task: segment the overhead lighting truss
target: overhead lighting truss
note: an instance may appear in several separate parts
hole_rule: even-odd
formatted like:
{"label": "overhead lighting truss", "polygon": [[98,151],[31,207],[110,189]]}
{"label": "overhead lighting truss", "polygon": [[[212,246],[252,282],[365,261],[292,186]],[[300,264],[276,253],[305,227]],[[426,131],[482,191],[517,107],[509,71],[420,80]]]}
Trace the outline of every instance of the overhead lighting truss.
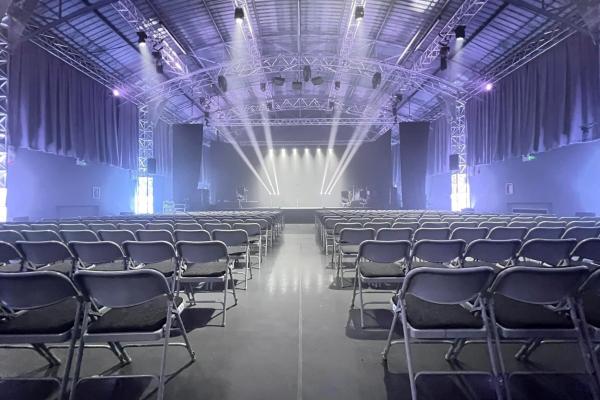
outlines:
{"label": "overhead lighting truss", "polygon": [[[270,118],[268,123],[272,126],[329,126],[334,124],[339,126],[376,125],[393,123],[393,118],[386,118],[376,117],[372,118],[364,117],[349,118],[343,117],[337,118],[331,117],[327,117],[323,118]],[[217,127],[234,127],[257,126],[263,126],[264,122],[262,119],[239,119],[235,120],[220,121],[218,120],[211,122]]]}

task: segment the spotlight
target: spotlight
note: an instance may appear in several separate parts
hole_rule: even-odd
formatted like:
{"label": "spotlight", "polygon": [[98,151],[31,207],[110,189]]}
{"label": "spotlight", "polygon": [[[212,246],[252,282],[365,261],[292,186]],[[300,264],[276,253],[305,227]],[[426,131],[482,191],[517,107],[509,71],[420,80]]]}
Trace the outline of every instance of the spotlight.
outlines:
{"label": "spotlight", "polygon": [[336,90],[339,90],[341,86],[341,82],[339,81],[335,81],[334,86]]}
{"label": "spotlight", "polygon": [[268,102],[267,101],[266,106],[269,111],[272,111],[273,109],[273,104],[272,102]]}
{"label": "spotlight", "polygon": [[266,90],[266,82],[261,82],[260,85],[260,90],[263,92],[267,91]]}
{"label": "spotlight", "polygon": [[303,68],[303,76],[304,82],[308,82],[311,79],[312,73],[310,65],[305,65]]}
{"label": "spotlight", "polygon": [[300,81],[293,81],[292,84],[292,89],[297,90],[301,90],[302,88],[302,82]]}
{"label": "spotlight", "polygon": [[138,37],[138,45],[143,46],[145,46],[147,38],[147,34],[143,31],[137,31],[136,33]]}
{"label": "spotlight", "polygon": [[323,79],[321,76],[318,76],[313,78],[312,77],[311,81],[313,85],[318,86],[322,84],[324,80]]}
{"label": "spotlight", "polygon": [[278,76],[279,77],[274,77],[272,81],[274,85],[279,86],[283,86],[285,82],[285,78]]}
{"label": "spotlight", "polygon": [[292,150],[295,155],[297,152],[297,148],[293,148],[293,150]]}
{"label": "spotlight", "polygon": [[364,17],[364,6],[356,6],[354,15],[357,22],[361,21]]}
{"label": "spotlight", "polygon": [[372,78],[372,88],[375,89],[380,85],[381,81],[381,74],[378,70],[377,72],[375,72]]}
{"label": "spotlight", "polygon": [[228,85],[225,76],[221,75],[219,75],[217,81],[219,87],[221,91],[225,93],[227,91],[227,87]]}
{"label": "spotlight", "polygon": [[328,151],[329,153],[333,153],[333,148],[329,148]]}
{"label": "spotlight", "polygon": [[238,24],[242,24],[243,22],[244,16],[244,12],[243,8],[239,7],[236,7],[234,12],[234,16],[235,20]]}
{"label": "spotlight", "polygon": [[316,151],[319,153],[321,152],[321,148],[319,146]]}
{"label": "spotlight", "polygon": [[307,153],[309,152],[309,148],[307,147],[305,147],[304,152]]}
{"label": "spotlight", "polygon": [[493,87],[493,83],[489,82],[490,83],[486,83],[484,87],[484,90],[489,92],[490,91],[492,90],[494,86]]}
{"label": "spotlight", "polygon": [[114,97],[119,97],[120,95],[120,91],[116,88],[112,90],[112,93]]}
{"label": "spotlight", "polygon": [[447,69],[448,64],[447,60],[450,49],[448,45],[447,44],[443,44],[440,48],[440,70],[442,70],[443,71]]}
{"label": "spotlight", "polygon": [[455,32],[456,40],[461,42],[465,40],[466,34],[466,26],[464,25],[457,25],[454,31]]}

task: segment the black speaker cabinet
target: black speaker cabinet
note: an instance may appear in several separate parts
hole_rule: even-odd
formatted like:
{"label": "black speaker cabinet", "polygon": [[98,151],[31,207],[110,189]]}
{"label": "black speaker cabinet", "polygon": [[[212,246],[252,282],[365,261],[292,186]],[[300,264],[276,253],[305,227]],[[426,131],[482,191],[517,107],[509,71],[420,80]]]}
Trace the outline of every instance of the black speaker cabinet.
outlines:
{"label": "black speaker cabinet", "polygon": [[451,171],[455,171],[459,170],[459,155],[457,154],[450,154],[449,157],[449,168]]}

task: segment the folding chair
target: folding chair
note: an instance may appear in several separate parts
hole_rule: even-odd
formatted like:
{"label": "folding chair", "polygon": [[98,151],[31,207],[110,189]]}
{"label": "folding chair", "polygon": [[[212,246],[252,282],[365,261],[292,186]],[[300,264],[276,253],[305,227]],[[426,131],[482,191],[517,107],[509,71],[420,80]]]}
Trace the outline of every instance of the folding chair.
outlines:
{"label": "folding chair", "polygon": [[397,229],[411,229],[413,232],[420,228],[420,226],[418,222],[395,222],[392,226],[392,228]]}
{"label": "folding chair", "polygon": [[460,221],[462,222],[454,222],[450,223],[449,228],[451,231],[451,232],[458,228],[476,228],[478,227],[478,223],[476,222],[464,222]]}
{"label": "folding chair", "polygon": [[512,265],[519,249],[521,245],[521,241],[513,239],[504,240],[478,239],[467,245],[463,258],[462,267],[488,266],[498,268],[504,268]]}
{"label": "folding chair", "polygon": [[478,227],[488,229],[488,231],[490,231],[495,228],[500,227],[506,227],[508,223],[507,222],[499,221],[483,221],[478,224]]}
{"label": "folding chair", "polygon": [[191,223],[176,223],[174,228],[176,229],[174,230],[185,231],[193,231],[202,230],[202,226],[200,224],[193,222],[189,222]]}
{"label": "folding chair", "polygon": [[71,276],[75,267],[75,258],[67,246],[63,243],[59,241],[54,241],[32,242],[25,241],[16,243],[16,247],[25,258],[28,269],[39,270],[45,270],[59,272],[66,275]]}
{"label": "folding chair", "polygon": [[177,242],[182,241],[199,242],[203,242],[212,240],[209,232],[205,230],[180,230],[176,229],[174,233],[175,241]]}
{"label": "folding chair", "polygon": [[260,269],[262,264],[262,241],[261,228],[260,224],[256,223],[235,223],[232,228],[236,230],[240,229],[243,230],[247,233],[250,249],[250,257],[257,257],[258,261],[258,269]]}
{"label": "folding chair", "polygon": [[412,399],[416,400],[418,396],[416,383],[419,376],[428,372],[414,373],[411,345],[418,343],[442,342],[451,341],[452,345],[446,354],[445,359],[450,362],[456,362],[460,352],[467,342],[482,341],[486,342],[497,397],[502,399],[502,390],[499,378],[499,370],[493,344],[492,326],[490,327],[485,307],[477,307],[477,313],[462,306],[469,301],[485,305],[485,292],[493,278],[493,269],[486,267],[477,267],[466,269],[457,269],[421,268],[410,271],[404,280],[401,291],[392,300],[392,309],[394,317],[389,333],[387,342],[382,354],[385,361],[389,352],[390,347],[399,341],[391,341],[399,317],[402,324],[407,365]]}
{"label": "folding chair", "polygon": [[52,231],[58,234],[59,230],[59,229],[58,225],[54,224],[42,223],[38,223],[34,224],[30,224],[30,230],[37,231]]}
{"label": "folding chair", "polygon": [[527,233],[528,229],[523,227],[495,227],[490,230],[487,238],[495,240],[508,240],[513,239],[522,240],[526,233]]}
{"label": "folding chair", "polygon": [[171,231],[163,229],[157,230],[153,230],[145,229],[136,231],[136,237],[138,241],[165,241],[171,243],[175,243],[175,240]]}
{"label": "folding chair", "polygon": [[110,271],[127,270],[128,266],[126,258],[120,246],[116,243],[109,241],[99,241],[97,242],[70,242],[69,247],[76,257],[80,267],[86,269],[91,269],[105,271]]}
{"label": "folding chair", "polygon": [[118,230],[126,230],[130,231],[134,233],[138,230],[140,230],[145,229],[145,225],[140,223],[130,222],[132,223],[118,223],[117,226]]}
{"label": "folding chair", "polygon": [[177,243],[177,251],[181,258],[183,269],[180,269],[179,282],[184,288],[192,305],[196,305],[195,293],[194,288],[200,284],[211,284],[217,282],[223,284],[223,305],[222,326],[226,325],[227,295],[230,279],[232,283],[232,292],[236,306],[237,304],[237,298],[227,247],[223,242],[216,241],[196,242],[189,242],[181,241]]}
{"label": "folding chair", "polygon": [[101,230],[115,230],[117,229],[116,225],[109,223],[88,223],[88,228],[93,231],[97,232]]}
{"label": "folding chair", "polygon": [[586,266],[590,269],[594,270],[600,267],[600,238],[592,238],[588,239],[584,239],[575,246],[570,255],[571,263],[578,263]]}
{"label": "folding chair", "polygon": [[174,230],[174,226],[170,223],[160,223],[154,222],[146,224],[145,230],[165,230],[172,233]]}
{"label": "folding chair", "polygon": [[[92,343],[147,342],[162,341],[162,350],[157,398],[163,400],[166,381],[166,369],[167,349],[169,345],[185,346],[193,362],[195,358],[195,354],[191,347],[178,307],[182,304],[182,299],[174,296],[165,277],[159,271],[145,270],[113,271],[78,271],[73,279],[86,298],[79,347],[74,375],[74,386],[79,380],[81,367],[83,359],[84,345]],[[178,333],[183,337],[185,343],[168,343],[172,333],[174,317]],[[92,304],[109,309],[94,320],[95,314],[92,309]],[[128,358],[124,348],[121,348],[122,354]]]}
{"label": "folding chair", "polygon": [[556,227],[534,227],[529,230],[525,236],[523,240],[525,242],[532,239],[560,239],[563,233],[564,228]]}
{"label": "folding chair", "polygon": [[232,228],[229,224],[216,222],[217,223],[206,223],[201,226],[212,235],[213,230],[227,230]]}
{"label": "folding chair", "polygon": [[403,281],[410,257],[410,249],[411,243],[408,241],[380,241],[368,240],[361,243],[355,263],[355,276],[351,306],[350,309],[354,308],[356,293],[358,287],[360,306],[360,316],[361,328],[364,328],[364,308],[365,304],[373,304],[377,302],[365,303],[363,297],[363,285],[383,285],[396,284],[396,292]]}
{"label": "folding chair", "polygon": [[101,230],[97,232],[101,241],[110,241],[115,243],[122,247],[123,243],[127,241],[137,241],[134,233],[128,230]]}
{"label": "folding chair", "polygon": [[14,244],[18,241],[24,241],[25,239],[22,234],[18,231],[14,230],[0,230],[0,241],[12,244]]}
{"label": "folding chair", "polygon": [[68,243],[73,241],[86,242],[96,242],[100,240],[97,235],[94,231],[88,230],[61,230],[60,233],[64,242]]}
{"label": "folding chair", "polygon": [[[328,250],[329,246],[330,241],[332,250],[334,249],[335,238],[334,233],[334,228],[336,224],[345,222],[345,219],[335,218],[326,218],[324,222],[322,237],[321,243],[326,255],[329,254]],[[334,251],[331,252],[334,253]]]}
{"label": "folding chair", "polygon": [[[589,273],[586,267],[552,268],[545,268],[514,266],[499,273],[489,289],[490,295],[488,307],[492,325],[496,328],[492,330],[502,375],[506,376],[500,345],[502,340],[515,341],[522,341],[523,345],[515,355],[516,359],[523,361],[528,360],[533,351],[547,339],[554,341],[577,342],[582,356],[586,372],[595,378],[594,369],[590,361],[592,357],[585,337],[586,333],[578,314],[576,296],[580,287]],[[598,399],[597,382],[593,378],[592,389]]]}
{"label": "folding chair", "polygon": [[533,221],[513,221],[508,224],[508,227],[526,228],[528,230],[536,227],[537,226],[537,222]]}
{"label": "folding chair", "polygon": [[71,231],[74,230],[88,230],[88,228],[85,224],[81,223],[62,223],[60,224],[59,225],[59,229],[60,231],[67,230]]}
{"label": "folding chair", "polygon": [[450,239],[459,239],[464,240],[467,245],[475,240],[487,238],[488,230],[487,228],[478,228],[464,227],[462,228],[457,228],[453,230],[450,236]]}
{"label": "folding chair", "polygon": [[333,249],[331,259],[331,263],[333,267],[335,261],[335,257],[339,254],[340,239],[340,235],[342,230],[347,229],[358,229],[362,228],[362,224],[358,222],[343,222],[335,224],[332,232],[333,236]]}
{"label": "folding chair", "polygon": [[378,231],[376,235],[376,240],[381,241],[396,241],[401,240],[412,241],[412,230],[408,228],[385,228]]}
{"label": "folding chair", "polygon": [[26,241],[61,241],[63,240],[58,233],[52,230],[24,230],[20,232],[25,238]]}
{"label": "folding chair", "polygon": [[425,222],[420,225],[420,228],[448,228],[449,226],[450,225],[446,222]]}
{"label": "folding chair", "polygon": [[64,398],[68,384],[82,309],[80,296],[69,278],[59,273],[50,271],[0,273],[0,301],[5,308],[10,311],[9,317],[0,320],[0,345],[11,345],[28,344],[53,367],[61,364],[61,360],[56,357],[46,345],[53,343],[62,343],[69,342],[65,366],[60,383],[60,389],[59,400]]}
{"label": "folding chair", "polygon": [[596,221],[588,220],[590,221],[579,220],[577,221],[572,221],[567,223],[566,228],[567,229],[574,227],[595,227],[596,225]]}
{"label": "folding chair", "polygon": [[176,285],[176,273],[178,266],[178,261],[175,249],[171,242],[161,241],[125,241],[122,246],[125,254],[130,262],[130,267],[134,269],[153,269],[163,274],[170,282],[175,289]]}
{"label": "folding chair", "polygon": [[450,232],[449,228],[420,228],[414,231],[413,237],[413,241],[416,242],[420,240],[446,240],[450,237]]}
{"label": "folding chair", "polygon": [[554,267],[568,265],[571,253],[577,242],[573,239],[532,239],[523,244],[516,257],[516,264],[524,266],[547,266]]}
{"label": "folding chair", "polygon": [[24,260],[23,255],[19,251],[13,244],[6,242],[0,242],[0,272],[19,272],[23,270]]}
{"label": "folding chair", "polygon": [[537,226],[540,227],[550,227],[561,228],[565,229],[567,222],[565,221],[558,221],[555,220],[551,221],[540,221]]}
{"label": "folding chair", "polygon": [[244,290],[247,290],[248,270],[250,273],[250,278],[252,278],[252,269],[250,268],[249,245],[247,232],[239,229],[237,230],[214,230],[212,233],[213,240],[223,242],[227,247],[229,259],[233,261],[233,269],[240,262],[244,262]]}
{"label": "folding chair", "polygon": [[368,228],[372,229],[376,232],[377,232],[382,229],[384,229],[391,228],[391,224],[387,222],[368,222],[370,223],[365,223],[362,228]]}
{"label": "folding chair", "polygon": [[[353,260],[348,264],[353,268],[355,268],[360,245],[365,241],[372,240],[375,238],[375,231],[370,228],[343,228],[339,234],[337,249],[337,272],[338,278],[341,272],[341,282],[344,287],[344,268],[345,270],[344,258],[350,257]],[[340,225],[339,223],[336,227]]]}
{"label": "folding chair", "polygon": [[411,256],[410,269],[418,267],[446,267],[459,266],[460,264],[464,249],[466,244],[463,240],[419,240],[413,246]]}
{"label": "folding chair", "polygon": [[30,230],[30,226],[27,224],[3,224],[2,227],[3,230],[10,230],[19,232],[23,230]]}
{"label": "folding chair", "polygon": [[586,239],[593,238],[598,238],[600,235],[600,227],[573,227],[566,229],[564,233],[561,238],[566,239],[574,239],[579,242]]}

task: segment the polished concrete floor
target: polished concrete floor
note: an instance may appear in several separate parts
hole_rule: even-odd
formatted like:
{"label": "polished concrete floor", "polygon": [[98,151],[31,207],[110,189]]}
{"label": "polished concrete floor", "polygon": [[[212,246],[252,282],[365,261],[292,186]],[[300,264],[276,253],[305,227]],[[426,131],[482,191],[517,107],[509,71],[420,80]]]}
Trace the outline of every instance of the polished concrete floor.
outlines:
{"label": "polished concrete floor", "polygon": [[[342,288],[316,242],[312,225],[288,225],[260,270],[255,270],[247,291],[238,290],[239,304],[228,311],[226,327],[220,327],[219,311],[200,305],[184,311],[184,321],[198,359],[191,364],[184,348],[170,347],[168,357],[168,371],[174,375],[167,385],[167,399],[410,399],[403,344],[392,347],[387,365],[380,356],[392,317],[388,306],[389,294],[369,296],[369,300],[384,301],[368,313],[367,324],[369,329],[360,329],[358,311],[349,309],[352,291],[350,287]],[[531,380],[519,375],[514,377],[515,399],[586,399],[586,388],[577,375],[556,377],[547,375]],[[82,375],[91,376],[109,371],[116,374],[148,374],[157,372],[160,358],[160,348],[129,349],[134,362],[118,369],[112,354],[103,349],[86,350]],[[420,398],[435,399],[479,399],[492,398],[486,376],[468,375],[465,379],[425,376],[420,381]],[[414,345],[414,365],[416,370],[452,371],[461,370],[489,371],[485,347],[481,345],[468,345],[461,355],[461,363],[456,365],[447,364],[443,358],[447,345]],[[580,361],[576,346],[549,344],[538,349],[529,364],[519,364],[511,357],[517,347],[505,346],[507,364],[510,370],[580,371]],[[47,376],[57,372],[45,368],[44,361],[28,350],[0,350],[0,376]],[[197,298],[221,298],[218,294],[199,294]],[[155,394],[146,392],[146,398],[153,398]],[[0,384],[0,398],[4,398]]]}

